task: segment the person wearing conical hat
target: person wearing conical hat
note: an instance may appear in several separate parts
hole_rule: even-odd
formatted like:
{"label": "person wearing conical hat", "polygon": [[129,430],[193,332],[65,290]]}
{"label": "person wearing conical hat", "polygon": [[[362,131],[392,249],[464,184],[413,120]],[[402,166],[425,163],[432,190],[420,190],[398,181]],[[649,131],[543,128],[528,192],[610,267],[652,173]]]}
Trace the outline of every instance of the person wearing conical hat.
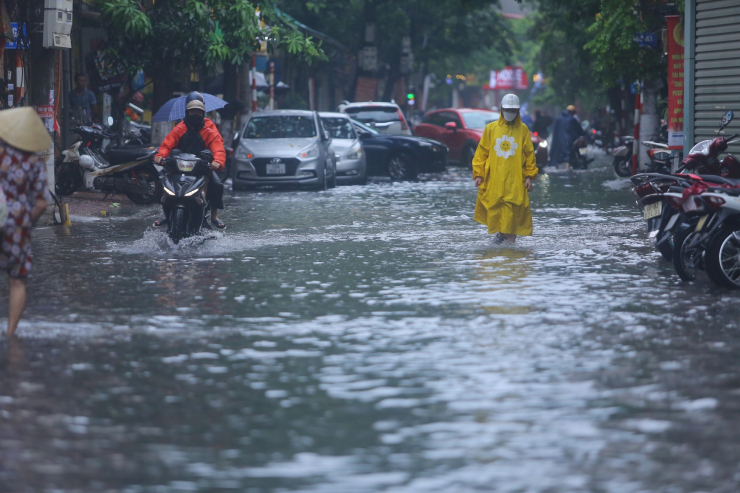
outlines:
{"label": "person wearing conical hat", "polygon": [[532,218],[528,193],[533,189],[532,181],[539,175],[529,129],[521,122],[519,98],[513,94],[506,94],[501,102],[501,114],[498,120],[487,124],[472,162],[474,183],[478,191],[474,220],[487,226],[489,234],[497,234],[493,241],[498,244],[506,241],[513,244],[518,236],[531,236],[533,231]]}
{"label": "person wearing conical hat", "polygon": [[46,208],[46,178],[45,163],[35,154],[51,149],[52,142],[48,132],[33,108],[29,107],[0,110],[0,185],[6,197],[8,209],[8,216],[4,224],[0,224],[0,268],[8,272],[10,280],[10,293],[7,332],[8,336],[14,335],[25,304],[26,294],[25,280],[32,266],[31,229]]}

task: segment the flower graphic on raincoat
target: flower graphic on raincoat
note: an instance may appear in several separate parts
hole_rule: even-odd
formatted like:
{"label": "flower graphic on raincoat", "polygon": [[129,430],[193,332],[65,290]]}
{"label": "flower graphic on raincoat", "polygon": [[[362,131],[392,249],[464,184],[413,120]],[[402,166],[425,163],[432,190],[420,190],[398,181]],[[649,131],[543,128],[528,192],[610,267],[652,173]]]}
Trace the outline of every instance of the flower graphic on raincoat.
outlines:
{"label": "flower graphic on raincoat", "polygon": [[497,156],[506,159],[514,155],[518,146],[514,138],[506,135],[502,135],[502,136],[496,139],[496,144],[494,148]]}

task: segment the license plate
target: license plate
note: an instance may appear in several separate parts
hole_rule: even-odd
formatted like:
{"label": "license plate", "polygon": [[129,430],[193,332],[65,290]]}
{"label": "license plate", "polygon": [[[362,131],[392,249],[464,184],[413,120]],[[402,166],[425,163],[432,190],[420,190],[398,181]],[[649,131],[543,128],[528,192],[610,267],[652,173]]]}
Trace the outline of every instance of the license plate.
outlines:
{"label": "license plate", "polygon": [[644,216],[644,220],[647,220],[657,216],[661,215],[662,211],[662,202],[657,202],[650,204],[646,205],[643,212]]}
{"label": "license plate", "polygon": [[674,227],[680,215],[676,214],[674,216],[673,215],[664,229],[664,231],[668,232],[669,231]]}
{"label": "license plate", "polygon": [[698,232],[700,232],[703,228],[709,216],[708,215],[704,215],[706,216],[701,217],[698,223],[697,224],[695,231]]}
{"label": "license plate", "polygon": [[580,155],[584,156],[588,154],[588,149],[586,148],[580,148],[579,151]]}
{"label": "license plate", "polygon": [[286,172],[286,168],[284,163],[280,163],[276,164],[267,164],[266,167],[266,174],[271,175],[278,175],[285,174]]}

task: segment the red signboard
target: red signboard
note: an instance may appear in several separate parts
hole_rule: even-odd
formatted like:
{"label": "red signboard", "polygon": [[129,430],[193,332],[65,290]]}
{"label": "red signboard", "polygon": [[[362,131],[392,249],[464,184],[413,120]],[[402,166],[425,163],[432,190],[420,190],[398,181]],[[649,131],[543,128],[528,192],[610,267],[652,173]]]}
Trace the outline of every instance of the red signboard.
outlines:
{"label": "red signboard", "polygon": [[43,119],[54,118],[54,105],[38,105],[36,109],[38,116]]}
{"label": "red signboard", "polygon": [[683,110],[684,102],[684,46],[683,27],[680,22],[680,16],[666,16],[667,24],[668,52],[668,122],[668,144],[671,149],[683,149],[683,142],[684,114]]}
{"label": "red signboard", "polygon": [[491,70],[489,85],[483,89],[500,90],[510,90],[514,89],[519,90],[523,90],[528,89],[528,77],[526,72],[520,67],[506,67],[505,69],[498,71]]}

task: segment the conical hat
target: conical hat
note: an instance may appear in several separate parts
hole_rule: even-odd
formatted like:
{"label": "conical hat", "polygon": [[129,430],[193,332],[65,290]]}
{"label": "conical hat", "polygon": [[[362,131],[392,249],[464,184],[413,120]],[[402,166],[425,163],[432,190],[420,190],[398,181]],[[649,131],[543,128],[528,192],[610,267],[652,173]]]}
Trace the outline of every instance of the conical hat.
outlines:
{"label": "conical hat", "polygon": [[52,140],[44,124],[32,107],[20,107],[0,111],[0,139],[10,145],[22,151],[29,152],[40,152],[49,150],[52,145]]}

